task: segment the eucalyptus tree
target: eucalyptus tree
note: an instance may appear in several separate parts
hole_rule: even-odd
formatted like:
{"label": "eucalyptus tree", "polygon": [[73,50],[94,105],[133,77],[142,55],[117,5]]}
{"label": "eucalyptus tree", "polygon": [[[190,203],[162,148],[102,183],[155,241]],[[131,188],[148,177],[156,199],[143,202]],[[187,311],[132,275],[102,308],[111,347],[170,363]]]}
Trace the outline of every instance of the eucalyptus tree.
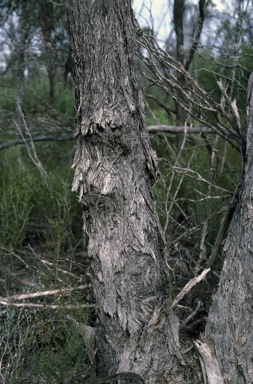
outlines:
{"label": "eucalyptus tree", "polygon": [[79,198],[83,208],[85,234],[88,239],[88,254],[91,265],[92,282],[97,303],[98,319],[96,336],[100,374],[127,372],[138,374],[149,383],[166,382],[176,356],[181,360],[179,349],[178,330],[178,321],[172,311],[164,311],[170,302],[169,285],[169,271],[166,261],[166,248],[155,208],[153,192],[156,170],[154,154],[151,148],[145,121],[142,96],[139,88],[134,59],[135,49],[135,35],[134,20],[130,0],[102,1],[85,2],[81,0],[66,1],[70,35],[71,63],[77,101],[77,118],[76,134],[78,141],[74,162],[75,173],[73,184],[73,191],[79,190]]}

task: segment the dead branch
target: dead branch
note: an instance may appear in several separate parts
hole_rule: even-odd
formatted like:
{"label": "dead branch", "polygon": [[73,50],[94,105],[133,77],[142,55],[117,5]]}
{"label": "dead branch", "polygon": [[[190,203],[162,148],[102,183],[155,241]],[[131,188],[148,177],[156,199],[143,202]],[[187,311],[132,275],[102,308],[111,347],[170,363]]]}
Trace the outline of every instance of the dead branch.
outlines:
{"label": "dead branch", "polygon": [[168,116],[172,115],[170,114],[175,114],[176,112],[176,111],[172,109],[165,104],[156,97],[155,96],[150,94],[146,94],[145,97],[146,98],[151,99],[157,102],[157,104],[165,110]]}
{"label": "dead branch", "polygon": [[30,303],[13,303],[6,301],[0,300],[0,304],[4,306],[16,307],[21,308],[25,307],[28,308],[48,309],[58,310],[59,309],[69,309],[88,308],[95,308],[96,306],[96,304],[90,304],[70,305],[53,305]]}
{"label": "dead branch", "polygon": [[193,317],[195,317],[198,312],[200,308],[203,303],[199,300],[198,300],[196,308],[182,323],[183,326],[187,324]]}
{"label": "dead branch", "polygon": [[1,302],[2,301],[9,302],[13,300],[22,300],[40,297],[42,297],[59,294],[67,294],[76,290],[81,290],[86,289],[90,287],[90,285],[86,284],[87,285],[82,285],[77,287],[63,288],[61,289],[49,290],[41,292],[39,292],[24,294],[9,296],[8,298],[4,297],[0,297]]}
{"label": "dead branch", "polygon": [[9,148],[13,146],[20,145],[25,145],[32,142],[51,142],[49,141],[63,142],[73,140],[73,136],[72,135],[70,136],[63,137],[49,136],[41,136],[30,138],[31,137],[26,137],[25,140],[23,138],[9,141],[5,143],[1,143],[0,146],[0,150],[3,150]]}
{"label": "dead branch", "polygon": [[[234,111],[229,113],[225,110],[216,102],[212,98],[191,76],[181,63],[176,60],[161,48],[152,36],[147,37],[141,30],[137,30],[140,37],[138,42],[142,47],[148,51],[148,57],[144,57],[140,52],[136,52],[145,65],[146,70],[141,70],[142,75],[148,79],[153,84],[157,85],[167,94],[188,114],[205,126],[211,128],[217,133],[233,145],[239,150],[241,149],[235,144],[235,140],[241,144],[242,139],[241,135],[238,131],[238,124],[234,116]],[[177,81],[178,73],[186,78],[187,86],[183,89]],[[159,68],[159,64],[165,66],[171,70],[169,76],[165,77]],[[210,112],[214,118],[214,120],[210,119]]]}
{"label": "dead branch", "polygon": [[232,192],[225,189],[210,182],[202,177],[199,173],[188,168],[184,168],[173,166],[167,160],[163,159],[162,159],[172,170],[179,173],[184,174],[197,180],[205,183],[216,189],[220,190],[230,195],[234,194]]}
{"label": "dead branch", "polygon": [[[46,177],[47,173],[43,167],[38,157],[36,149],[33,142],[33,139],[27,124],[23,113],[21,107],[18,102],[17,106],[24,126],[26,131],[26,133],[30,139],[30,144],[31,144],[30,148],[25,138],[21,129],[18,124],[18,123],[15,122],[16,127],[20,134],[26,146],[28,154],[31,160],[40,172],[41,176],[45,178]],[[46,179],[45,179],[46,183],[47,185],[47,183]]]}
{"label": "dead branch", "polygon": [[198,134],[205,133],[215,133],[213,129],[205,126],[206,127],[197,127],[177,126],[172,126],[162,125],[159,125],[155,126],[148,126],[148,131],[151,133],[162,132],[175,133],[185,133],[183,132],[190,133],[200,133]]}
{"label": "dead branch", "polygon": [[206,267],[211,267],[215,261],[215,260],[217,256],[222,242],[224,238],[232,219],[236,208],[237,202],[237,198],[238,188],[225,215],[222,220],[220,228],[218,234],[217,233],[215,244],[213,245],[211,253],[206,263]]}
{"label": "dead branch", "polygon": [[200,275],[193,278],[186,284],[180,292],[175,298],[172,303],[172,305],[171,303],[167,309],[168,310],[170,310],[174,308],[193,287],[194,286],[205,278],[205,277],[210,270],[210,268],[208,268],[204,270]]}
{"label": "dead branch", "polygon": [[180,292],[175,298],[172,303],[168,300],[163,303],[162,305],[157,307],[154,312],[147,326],[147,332],[149,333],[155,328],[159,325],[160,322],[164,315],[166,316],[183,298],[195,285],[204,279],[207,274],[210,270],[210,268],[208,268],[203,271],[200,275],[193,278],[186,284]]}

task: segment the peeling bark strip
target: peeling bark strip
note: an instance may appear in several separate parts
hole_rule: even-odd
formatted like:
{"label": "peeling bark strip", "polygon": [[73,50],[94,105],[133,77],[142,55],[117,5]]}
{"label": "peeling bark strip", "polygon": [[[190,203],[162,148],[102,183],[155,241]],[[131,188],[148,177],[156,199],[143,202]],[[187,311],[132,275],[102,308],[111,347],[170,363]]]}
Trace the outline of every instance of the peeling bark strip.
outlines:
{"label": "peeling bark strip", "polygon": [[214,297],[212,306],[210,310],[206,330],[206,341],[212,341],[217,359],[219,363],[221,373],[226,384],[252,384],[253,376],[253,280],[253,238],[252,234],[253,224],[253,163],[252,158],[253,128],[253,73],[249,79],[247,103],[247,118],[246,127],[247,131],[246,146],[246,161],[244,171],[244,178],[240,198],[236,208],[224,249],[225,260],[218,290]]}
{"label": "peeling bark strip", "polygon": [[123,372],[133,372],[144,378],[146,383],[166,383],[172,366],[173,354],[179,357],[178,322],[172,311],[165,316],[153,332],[147,333],[147,326],[152,316],[168,297],[163,287],[169,283],[168,270],[165,259],[165,246],[154,204],[152,188],[156,170],[144,118],[142,97],[139,89],[135,70],[134,53],[133,19],[130,0],[96,0],[92,1],[68,0],[67,5],[73,66],[72,73],[75,82],[77,105],[77,128],[78,144],[74,161],[75,174],[72,189],[79,192],[84,211],[84,230],[88,239],[88,254],[91,259],[91,269],[93,273],[93,285],[98,307],[98,333],[97,341],[100,376]]}

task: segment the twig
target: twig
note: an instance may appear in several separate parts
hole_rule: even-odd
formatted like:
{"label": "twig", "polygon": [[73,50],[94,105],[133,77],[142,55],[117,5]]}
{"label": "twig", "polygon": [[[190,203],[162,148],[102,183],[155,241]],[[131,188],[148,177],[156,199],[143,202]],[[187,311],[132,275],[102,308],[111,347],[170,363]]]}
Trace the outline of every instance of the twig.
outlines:
{"label": "twig", "polygon": [[183,298],[193,287],[194,286],[205,278],[206,274],[210,271],[210,268],[208,268],[203,271],[199,276],[195,277],[188,282],[183,288],[180,293],[176,296],[172,303],[165,301],[161,306],[156,308],[152,316],[147,325],[147,332],[150,333],[153,329],[157,327],[163,317],[162,315],[165,315],[169,313]]}
{"label": "twig", "polygon": [[203,303],[199,300],[198,301],[196,308],[182,323],[183,326],[187,324],[198,312],[200,308]]}
{"label": "twig", "polygon": [[4,306],[18,307],[24,308],[22,307],[31,308],[51,309],[55,310],[64,308],[69,309],[88,308],[95,308],[96,306],[96,304],[90,304],[70,305],[48,305],[44,304],[28,303],[11,303],[6,301],[0,300],[0,304]]}
{"label": "twig", "polygon": [[193,287],[194,286],[205,278],[205,277],[210,270],[210,268],[206,269],[200,274],[200,275],[193,278],[185,285],[181,291],[175,298],[172,303],[172,305],[171,303],[167,309],[168,310],[170,310],[176,306],[183,298]]}
{"label": "twig", "polygon": [[184,174],[192,178],[194,178],[197,180],[205,183],[216,189],[220,190],[231,195],[233,194],[232,192],[226,189],[216,185],[203,178],[200,174],[188,168],[184,168],[173,166],[167,160],[163,159],[162,159],[172,170],[179,173]]}
{"label": "twig", "polygon": [[72,136],[60,137],[48,136],[44,136],[32,137],[34,138],[29,137],[13,140],[5,143],[1,143],[0,146],[0,150],[3,150],[13,146],[20,145],[27,145],[28,143],[35,142],[42,142],[47,141],[45,142],[52,141],[68,141],[73,140],[73,136],[71,135]]}
{"label": "twig", "polygon": [[7,302],[9,302],[12,300],[21,300],[34,298],[59,294],[64,294],[69,293],[75,290],[82,290],[87,288],[91,285],[80,285],[82,286],[67,288],[57,289],[53,290],[49,290],[41,292],[38,292],[27,294],[14,295],[7,298],[3,297],[0,297],[0,300]]}
{"label": "twig", "polygon": [[30,158],[41,174],[43,176],[47,186],[47,182],[45,178],[47,176],[47,172],[44,169],[38,157],[31,134],[26,123],[26,121],[22,112],[21,108],[19,104],[17,104],[18,109],[24,125],[26,132],[30,139],[31,149],[30,148],[23,134],[21,129],[18,124],[18,123],[15,122],[16,127],[20,134],[22,138],[25,143],[28,153],[28,154]]}
{"label": "twig", "polygon": [[64,274],[66,274],[72,277],[77,278],[78,278],[78,276],[68,271],[61,268],[55,266],[55,264],[48,261],[40,258],[38,257],[39,260],[42,264],[51,266],[56,267],[56,269]]}
{"label": "twig", "polygon": [[219,231],[216,237],[216,240],[212,248],[211,254],[210,255],[206,262],[206,265],[209,269],[213,264],[217,256],[222,242],[233,217],[236,207],[241,186],[242,185],[238,185],[234,194],[231,200],[231,202],[227,211],[225,215],[222,220],[219,230]]}
{"label": "twig", "polygon": [[[196,265],[196,272],[200,271],[200,267],[207,258],[207,254],[206,241],[208,234],[208,229],[211,217],[212,199],[210,200],[206,200],[205,207],[206,212],[205,213],[206,218],[204,220],[201,233],[200,246],[200,253],[198,261]],[[218,147],[219,141],[219,136],[217,133],[216,135],[213,146],[211,155],[210,174],[210,184],[208,186],[207,194],[210,195],[208,196],[213,195],[213,187],[211,184],[213,184],[214,178],[214,171],[216,170],[217,160]]]}
{"label": "twig", "polygon": [[175,133],[185,133],[183,132],[190,133],[215,133],[215,131],[211,128],[205,126],[201,127],[196,127],[178,126],[158,125],[156,126],[148,126],[148,131],[151,133],[162,132]]}

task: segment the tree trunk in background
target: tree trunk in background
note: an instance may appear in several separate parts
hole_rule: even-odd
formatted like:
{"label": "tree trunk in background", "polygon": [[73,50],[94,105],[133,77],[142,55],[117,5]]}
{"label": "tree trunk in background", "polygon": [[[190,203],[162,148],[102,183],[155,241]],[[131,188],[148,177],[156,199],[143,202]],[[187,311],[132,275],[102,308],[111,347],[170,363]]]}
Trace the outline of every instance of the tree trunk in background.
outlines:
{"label": "tree trunk in background", "polygon": [[[184,22],[185,4],[185,0],[174,0],[173,5],[173,18],[174,28],[176,36],[176,58],[185,68],[188,71],[199,43],[204,22],[205,18],[205,6],[206,8],[205,0],[198,0],[198,17],[196,20],[196,25],[193,29],[193,33],[191,39],[191,45],[189,50],[186,54],[184,42]],[[176,126],[186,126],[188,116],[183,108],[182,108],[175,102],[176,114]],[[185,137],[185,133],[177,133],[177,148],[180,150],[184,145]],[[183,90],[187,88],[185,78],[182,74],[178,74],[177,80]]]}
{"label": "tree trunk in background", "polygon": [[213,299],[213,303],[210,309],[206,330],[205,337],[208,342],[213,345],[216,356],[218,360],[222,375],[226,384],[253,384],[253,238],[252,234],[253,226],[253,154],[252,146],[253,140],[253,75],[251,75],[248,88],[247,109],[246,157],[241,195],[238,203],[224,248],[224,252],[225,260],[218,289]]}
{"label": "tree trunk in background", "polygon": [[[183,66],[185,63],[185,57],[184,36],[183,21],[184,17],[185,5],[185,0],[174,0],[173,7],[173,17],[174,27],[176,35],[176,58]],[[186,125],[187,115],[183,108],[182,108],[175,102],[176,114],[176,126],[182,126]],[[185,133],[178,133],[176,137],[177,137],[176,141],[178,150],[182,148],[184,141]],[[183,89],[186,87],[185,79],[183,75],[179,74],[177,78],[178,83],[180,84]]]}
{"label": "tree trunk in background", "polygon": [[144,118],[142,97],[138,85],[134,60],[133,18],[130,0],[120,1],[95,0],[91,2],[80,0],[67,0],[67,6],[73,67],[72,72],[76,87],[77,109],[77,128],[78,144],[74,161],[75,173],[72,190],[80,190],[80,198],[84,211],[84,231],[88,239],[88,254],[91,260],[92,282],[98,307],[97,342],[100,375],[118,372],[134,372],[144,377],[147,383],[166,383],[176,354],[179,358],[178,321],[171,310],[166,317],[160,309],[170,298],[166,288],[169,283],[168,268],[166,264],[165,246],[155,208],[152,189],[156,171]]}
{"label": "tree trunk in background", "polygon": [[[46,57],[46,65],[49,83],[49,92],[50,102],[51,106],[53,106],[55,97],[55,84],[56,70],[55,59],[52,45],[50,40],[51,40],[50,35],[52,32],[52,28],[50,24],[48,19],[48,15],[45,13],[48,12],[48,11],[45,5],[44,1],[40,0],[38,6],[39,4],[39,15],[41,27],[41,29],[43,37],[43,41],[45,49]],[[53,7],[52,10],[53,12]]]}

